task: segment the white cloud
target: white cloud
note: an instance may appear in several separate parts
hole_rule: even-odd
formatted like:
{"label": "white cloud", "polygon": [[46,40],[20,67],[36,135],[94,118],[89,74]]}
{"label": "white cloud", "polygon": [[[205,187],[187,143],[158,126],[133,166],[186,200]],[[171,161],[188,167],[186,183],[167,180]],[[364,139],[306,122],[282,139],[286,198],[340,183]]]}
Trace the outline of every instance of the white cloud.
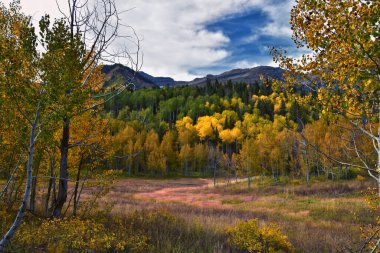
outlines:
{"label": "white cloud", "polygon": [[258,62],[253,62],[246,60],[242,60],[240,61],[239,61],[233,64],[233,68],[241,68],[239,69],[251,68],[259,66],[260,64],[256,63]]}
{"label": "white cloud", "polygon": [[268,1],[266,5],[262,5],[262,10],[268,17],[270,21],[258,30],[256,26],[252,28],[252,32],[248,37],[243,38],[241,42],[247,44],[252,43],[260,39],[260,36],[284,37],[289,37],[293,34],[289,24],[290,20],[290,15],[289,15],[291,8],[295,5],[294,0],[289,1],[284,1],[280,3],[271,1]]}
{"label": "white cloud", "polygon": [[216,64],[226,58],[230,53],[226,48],[229,42],[229,38],[220,31],[213,32],[206,30],[205,25],[211,22],[225,17],[232,14],[241,12],[248,8],[261,5],[264,2],[260,0],[235,0],[231,1],[221,0],[169,0],[148,0],[144,1],[136,0],[130,0],[123,5],[136,6],[134,10],[127,14],[125,18],[125,22],[132,25],[144,38],[142,43],[144,54],[144,71],[158,75],[171,76],[177,79],[182,79],[189,80],[197,77],[188,73],[190,69],[208,67]]}
{"label": "white cloud", "polygon": [[263,62],[255,62],[244,60],[240,61],[239,61],[235,63],[234,63],[232,67],[235,68],[242,68],[240,69],[248,68],[252,68],[260,66],[264,66],[279,67],[279,64],[271,60],[270,60]]}
{"label": "white cloud", "polygon": [[256,33],[254,33],[246,37],[244,37],[241,41],[241,43],[245,44],[249,44],[254,42],[258,40],[260,37],[260,35]]}
{"label": "white cloud", "polygon": [[[262,33],[277,35],[290,33],[284,25],[284,19],[288,18],[289,3],[275,4],[265,0],[131,0],[117,0],[119,11],[132,9],[122,14],[122,22],[133,27],[142,39],[141,45],[144,56],[144,62],[142,70],[155,76],[170,76],[178,80],[189,80],[195,77],[188,71],[195,68],[204,68],[215,65],[223,60],[231,54],[228,50],[229,38],[221,31],[210,31],[206,30],[206,24],[252,8],[260,9],[268,14],[271,18],[271,22],[262,29]],[[59,13],[54,0],[21,0],[21,4],[25,12],[38,20],[46,11],[53,17],[58,17]],[[240,61],[237,65],[244,66],[244,61]],[[67,1],[59,0],[64,6]],[[121,46],[119,41],[115,46]],[[6,0],[5,4],[11,1]]]}
{"label": "white cloud", "polygon": [[263,10],[269,17],[271,21],[265,27],[261,29],[261,34],[277,37],[289,37],[293,34],[289,24],[290,18],[290,14],[291,9],[295,4],[293,0],[291,1],[284,1],[280,3],[276,3],[269,5],[265,5]]}

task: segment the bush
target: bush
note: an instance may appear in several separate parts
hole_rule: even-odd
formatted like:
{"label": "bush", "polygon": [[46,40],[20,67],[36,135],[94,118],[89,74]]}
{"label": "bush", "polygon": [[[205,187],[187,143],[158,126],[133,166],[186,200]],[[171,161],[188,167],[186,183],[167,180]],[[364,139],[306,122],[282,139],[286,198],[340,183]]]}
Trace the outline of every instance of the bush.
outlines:
{"label": "bush", "polygon": [[293,247],[286,236],[282,234],[278,226],[271,224],[264,226],[260,227],[257,219],[253,219],[248,221],[238,223],[236,226],[227,230],[228,238],[228,242],[231,247],[241,252],[257,253],[286,252],[295,252]]}
{"label": "bush", "polygon": [[[224,233],[215,231],[211,228],[206,227],[198,222],[189,222],[176,216],[165,210],[160,209],[148,211],[138,211],[122,216],[115,216],[102,213],[92,214],[91,218],[38,219],[32,216],[27,215],[22,225],[8,247],[6,252],[34,253],[41,252],[71,252],[106,252],[111,253],[124,252],[129,253],[190,252],[212,252],[225,242],[226,238]],[[8,228],[12,220],[8,218],[9,222],[3,226]],[[2,225],[2,219],[0,219],[0,225]],[[0,207],[0,215],[2,211]]]}
{"label": "bush", "polygon": [[139,233],[126,230],[121,226],[117,226],[117,230],[105,227],[105,225],[92,220],[82,220],[78,218],[67,219],[61,219],[43,220],[22,228],[17,235],[11,246],[11,252],[38,252],[38,249],[48,252],[136,252],[146,252],[149,248],[148,237]]}
{"label": "bush", "polygon": [[357,175],[356,180],[360,182],[364,182],[366,179],[366,178],[360,175]]}

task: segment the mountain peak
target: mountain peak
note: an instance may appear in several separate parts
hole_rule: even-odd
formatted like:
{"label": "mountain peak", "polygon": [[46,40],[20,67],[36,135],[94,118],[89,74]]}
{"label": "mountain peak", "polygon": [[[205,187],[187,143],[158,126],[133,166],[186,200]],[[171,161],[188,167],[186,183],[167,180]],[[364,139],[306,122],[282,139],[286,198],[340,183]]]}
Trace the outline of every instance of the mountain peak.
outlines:
{"label": "mountain peak", "polygon": [[236,82],[244,82],[250,84],[260,81],[260,75],[267,76],[271,79],[282,79],[283,77],[284,70],[280,68],[276,67],[266,66],[258,66],[258,67],[242,69],[233,69],[222,73],[218,75],[208,75],[202,78],[197,78],[187,83],[190,85],[202,86],[206,84],[208,80],[213,81],[217,80],[222,83],[225,83],[229,81]]}

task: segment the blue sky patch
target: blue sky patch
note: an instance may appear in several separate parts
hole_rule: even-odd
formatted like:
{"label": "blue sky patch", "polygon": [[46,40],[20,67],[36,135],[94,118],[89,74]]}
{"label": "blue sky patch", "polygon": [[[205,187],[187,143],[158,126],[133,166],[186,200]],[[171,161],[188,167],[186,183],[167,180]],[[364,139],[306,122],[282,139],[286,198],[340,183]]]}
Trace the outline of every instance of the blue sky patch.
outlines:
{"label": "blue sky patch", "polygon": [[[215,21],[206,25],[206,30],[213,32],[221,31],[226,36],[230,39],[230,42],[222,47],[229,52],[229,56],[224,59],[213,66],[191,69],[190,74],[199,75],[206,72],[217,73],[234,68],[246,68],[253,67],[256,65],[267,65],[271,64],[272,58],[269,51],[269,47],[274,47],[287,49],[288,52],[293,53],[298,52],[290,36],[277,35],[273,34],[269,35],[265,33],[265,27],[272,21],[270,16],[258,9],[250,9],[250,10]],[[282,26],[290,27],[289,22],[284,22]],[[289,13],[285,13],[282,15],[289,15]]]}

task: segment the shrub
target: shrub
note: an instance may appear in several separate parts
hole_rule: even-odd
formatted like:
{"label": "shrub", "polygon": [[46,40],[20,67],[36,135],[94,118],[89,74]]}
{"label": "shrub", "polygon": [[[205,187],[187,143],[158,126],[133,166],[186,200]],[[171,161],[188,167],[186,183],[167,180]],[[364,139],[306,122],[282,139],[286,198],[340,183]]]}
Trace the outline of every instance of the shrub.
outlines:
{"label": "shrub", "polygon": [[366,179],[366,178],[360,175],[357,175],[356,180],[360,182],[364,182]]}
{"label": "shrub", "polygon": [[67,219],[60,219],[44,220],[39,223],[31,224],[32,226],[25,227],[19,231],[13,244],[12,252],[34,252],[38,249],[49,252],[106,252],[110,251],[115,252],[145,252],[149,247],[148,240],[149,238],[144,235],[137,233],[133,234],[119,226],[117,231],[115,230],[111,231],[102,224],[91,220],[82,220],[78,218]]}
{"label": "shrub", "polygon": [[286,252],[292,252],[294,251],[293,247],[286,236],[282,234],[278,226],[271,224],[264,226],[260,227],[257,219],[251,219],[251,220],[240,222],[236,226],[231,228],[227,230],[228,238],[228,242],[231,247],[241,252],[257,253]]}

